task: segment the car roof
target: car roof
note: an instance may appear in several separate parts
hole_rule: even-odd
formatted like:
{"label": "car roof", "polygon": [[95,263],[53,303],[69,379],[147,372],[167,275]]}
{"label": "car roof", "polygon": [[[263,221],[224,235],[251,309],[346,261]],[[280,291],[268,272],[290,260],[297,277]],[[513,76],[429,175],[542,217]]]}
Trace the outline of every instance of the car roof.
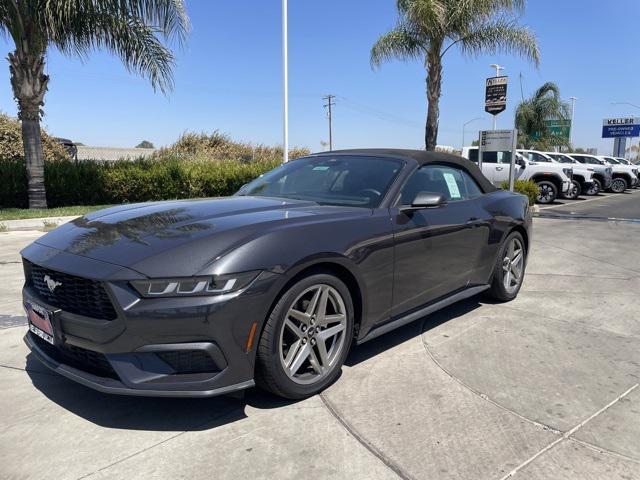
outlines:
{"label": "car roof", "polygon": [[423,150],[399,149],[348,149],[346,150],[337,150],[315,153],[309,156],[353,155],[380,157],[392,157],[400,159],[413,159],[421,166],[427,164],[447,164],[458,167],[464,168],[482,188],[484,192],[491,192],[497,189],[481,172],[475,163],[461,156],[442,152],[429,151]]}

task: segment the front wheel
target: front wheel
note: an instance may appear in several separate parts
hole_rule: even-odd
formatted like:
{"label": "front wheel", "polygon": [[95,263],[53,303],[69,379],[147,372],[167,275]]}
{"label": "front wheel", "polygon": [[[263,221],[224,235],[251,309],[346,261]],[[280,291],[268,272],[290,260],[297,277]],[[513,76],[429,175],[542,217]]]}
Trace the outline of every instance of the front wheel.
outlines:
{"label": "front wheel", "polygon": [[494,269],[491,286],[488,295],[494,299],[503,302],[511,301],[517,296],[522,284],[525,272],[527,254],[523,237],[519,232],[513,232],[508,235],[501,248]]}
{"label": "front wheel", "polygon": [[623,193],[628,187],[627,180],[622,177],[617,177],[615,178],[614,178],[610,187],[610,190],[614,193]]}
{"label": "front wheel", "polygon": [[602,189],[602,185],[599,179],[594,178],[591,184],[587,190],[586,189],[586,194],[590,196],[593,196],[598,194]]}
{"label": "front wheel", "polygon": [[327,273],[319,273],[305,277],[293,285],[281,296],[266,322],[258,347],[256,379],[259,386],[277,395],[292,399],[300,399],[319,393],[336,379],[349,350],[353,336],[354,312],[351,296],[347,287],[339,278]]}
{"label": "front wheel", "polygon": [[557,197],[558,191],[557,187],[553,182],[544,180],[536,182],[539,189],[537,197],[537,202],[541,204],[546,204],[553,203]]}
{"label": "front wheel", "polygon": [[572,180],[572,183],[570,188],[568,192],[562,196],[566,199],[572,200],[578,198],[581,193],[581,187],[580,183],[576,180]]}

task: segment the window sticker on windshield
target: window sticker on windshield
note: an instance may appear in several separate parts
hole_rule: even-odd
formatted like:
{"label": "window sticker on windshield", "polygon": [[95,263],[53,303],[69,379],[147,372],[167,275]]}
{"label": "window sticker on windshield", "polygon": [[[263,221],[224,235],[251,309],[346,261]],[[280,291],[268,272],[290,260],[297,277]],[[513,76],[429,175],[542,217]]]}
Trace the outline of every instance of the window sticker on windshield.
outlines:
{"label": "window sticker on windshield", "polygon": [[452,173],[443,173],[443,175],[448,187],[451,199],[460,199],[461,195],[456,181]]}
{"label": "window sticker on windshield", "polygon": [[329,169],[331,167],[327,166],[317,166],[312,169],[315,171],[325,171]]}

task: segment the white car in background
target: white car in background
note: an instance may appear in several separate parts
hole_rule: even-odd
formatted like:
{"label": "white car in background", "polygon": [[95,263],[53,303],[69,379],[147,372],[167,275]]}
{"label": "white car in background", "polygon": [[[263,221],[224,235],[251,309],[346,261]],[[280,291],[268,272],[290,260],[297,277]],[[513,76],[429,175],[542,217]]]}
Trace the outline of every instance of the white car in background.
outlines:
{"label": "white car in background", "polygon": [[[636,166],[627,165],[626,163],[621,161],[614,157],[606,156],[599,156],[600,159],[611,165],[614,173],[615,178],[615,171],[626,171],[630,173],[630,177],[621,177],[628,183],[625,189],[628,188],[634,188],[638,186],[639,179],[638,174],[638,167]],[[620,191],[615,193],[621,193]],[[613,184],[612,187],[613,190]]]}
{"label": "white car in background", "polygon": [[[536,162],[528,159],[516,152],[515,165],[515,180],[532,180],[538,185],[539,191],[537,198],[537,203],[546,204],[554,202],[559,194],[565,195],[573,187],[572,180],[573,171],[572,167],[550,162]],[[511,153],[507,151],[499,152],[483,152],[482,172],[494,185],[498,186],[509,181],[509,173],[511,158]],[[478,164],[478,147],[463,147],[462,156]]]}
{"label": "white car in background", "polygon": [[[573,184],[569,191],[563,194],[563,197],[567,199],[575,199],[583,193],[593,190],[594,183],[593,178],[594,172],[594,168],[580,164],[572,165],[573,170],[572,183]],[[556,163],[561,163],[554,157],[555,153],[551,152],[542,152],[534,150],[528,150],[520,149],[516,151],[531,161],[539,162]]]}
{"label": "white car in background", "polygon": [[573,153],[567,153],[566,155],[576,164],[580,164],[587,165],[594,168],[595,171],[594,176],[594,183],[598,183],[598,191],[608,191],[611,187],[613,180],[613,171],[612,166],[606,163],[592,155]]}
{"label": "white car in background", "polygon": [[574,179],[581,183],[581,191],[579,195],[587,195],[591,196],[596,195],[600,192],[601,186],[605,184],[607,175],[609,179],[608,183],[610,186],[611,180],[611,175],[606,173],[606,167],[583,164],[574,159],[567,154],[556,152],[542,152],[558,163],[571,164],[574,170]]}

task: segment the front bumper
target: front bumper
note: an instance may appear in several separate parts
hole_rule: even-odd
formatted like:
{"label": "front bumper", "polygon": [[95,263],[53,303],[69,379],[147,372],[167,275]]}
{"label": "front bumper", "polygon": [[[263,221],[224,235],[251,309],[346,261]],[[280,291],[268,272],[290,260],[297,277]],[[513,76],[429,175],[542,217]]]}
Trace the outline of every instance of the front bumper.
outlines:
{"label": "front bumper", "polygon": [[[28,331],[24,340],[36,358],[49,368],[72,380],[105,393],[169,397],[203,397],[231,393],[254,385],[255,343],[249,348],[248,338],[252,329],[257,337],[280,286],[281,275],[264,272],[241,294],[179,298],[141,299],[123,278],[127,272],[118,271],[108,279],[100,279],[116,311],[116,317],[110,320],[92,318],[60,309],[39,294],[37,289],[27,283],[23,289],[23,301],[36,304],[49,311],[54,330],[55,347]],[[57,262],[48,262],[46,247],[38,246],[39,253],[29,249],[25,258],[46,268],[61,268],[60,255],[69,256],[74,269],[66,274],[87,277],[89,272],[105,272],[105,267],[92,260],[61,252],[56,253]]]}

